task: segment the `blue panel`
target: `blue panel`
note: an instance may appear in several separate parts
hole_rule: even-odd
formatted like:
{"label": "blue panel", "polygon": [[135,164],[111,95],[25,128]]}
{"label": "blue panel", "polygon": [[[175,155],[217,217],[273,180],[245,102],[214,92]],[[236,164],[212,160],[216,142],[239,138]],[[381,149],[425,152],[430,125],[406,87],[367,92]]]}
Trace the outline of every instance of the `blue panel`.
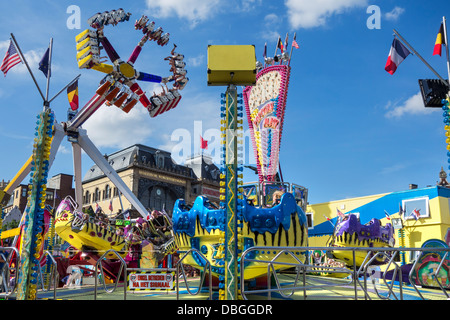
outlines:
{"label": "blue panel", "polygon": [[139,77],[138,75],[137,80],[150,82],[154,82],[159,83],[162,81],[162,77],[160,76],[150,74],[143,72],[139,72]]}
{"label": "blue panel", "polygon": [[[400,205],[402,204],[402,200],[404,200],[428,196],[429,200],[436,198],[438,195],[444,197],[450,198],[450,189],[433,186],[435,187],[423,188],[391,193],[381,197],[378,199],[373,201],[345,213],[360,213],[360,221],[362,225],[368,222],[373,218],[382,219],[386,217],[384,210],[391,215],[399,212]],[[310,236],[319,236],[333,233],[333,227],[328,220],[317,225],[313,229],[308,231]],[[335,225],[336,223],[336,217],[330,220]]]}

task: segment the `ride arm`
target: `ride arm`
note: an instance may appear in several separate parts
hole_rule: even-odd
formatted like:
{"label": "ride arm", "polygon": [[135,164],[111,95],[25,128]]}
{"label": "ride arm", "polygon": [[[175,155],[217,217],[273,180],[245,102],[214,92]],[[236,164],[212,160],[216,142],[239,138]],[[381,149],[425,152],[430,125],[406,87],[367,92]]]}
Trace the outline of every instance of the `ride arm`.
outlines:
{"label": "ride arm", "polygon": [[120,60],[120,56],[117,53],[114,48],[109,41],[105,36],[100,36],[102,37],[99,37],[101,43],[111,61],[114,62],[118,60]]}
{"label": "ride arm", "polygon": [[128,62],[132,63],[134,64],[142,50],[142,46],[138,45],[137,45],[130,56],[128,60]]}
{"label": "ride arm", "polygon": [[99,151],[88,137],[85,129],[79,129],[78,143],[81,147],[95,163],[101,170],[112,182],[139,213],[144,219],[147,217],[148,213],[146,209],[129,188],[123,181],[109,163]]}
{"label": "ride arm", "polygon": [[95,65],[94,65],[90,68],[107,74],[109,74],[114,71],[114,67],[108,64],[100,63]]}
{"label": "ride arm", "polygon": [[137,83],[134,83],[130,88],[131,90],[140,96],[139,100],[142,104],[144,107],[148,109],[152,105],[149,99],[148,99],[143,91]]}
{"label": "ride arm", "polygon": [[143,72],[139,72],[139,74],[137,78],[135,79],[142,81],[150,82],[161,83],[163,79],[161,76],[154,75],[147,73]]}

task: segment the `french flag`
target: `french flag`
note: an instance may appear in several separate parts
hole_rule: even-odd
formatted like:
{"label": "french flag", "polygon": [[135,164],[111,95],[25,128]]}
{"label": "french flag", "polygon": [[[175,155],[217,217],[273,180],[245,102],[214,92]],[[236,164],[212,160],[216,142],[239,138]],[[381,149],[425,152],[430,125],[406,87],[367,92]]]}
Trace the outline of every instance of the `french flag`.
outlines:
{"label": "french flag", "polygon": [[386,71],[392,75],[394,74],[397,68],[400,64],[410,53],[410,51],[396,38],[394,38],[387,61],[385,68]]}

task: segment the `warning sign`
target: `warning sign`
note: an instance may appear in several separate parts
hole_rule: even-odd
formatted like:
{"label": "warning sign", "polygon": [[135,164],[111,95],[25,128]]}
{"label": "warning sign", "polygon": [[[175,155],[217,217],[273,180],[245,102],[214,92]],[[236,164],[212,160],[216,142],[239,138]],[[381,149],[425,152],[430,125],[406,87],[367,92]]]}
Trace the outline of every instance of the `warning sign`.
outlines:
{"label": "warning sign", "polygon": [[133,291],[151,290],[154,291],[163,291],[174,290],[174,284],[175,272],[140,272],[142,273],[135,272],[131,272],[128,276],[128,290]]}

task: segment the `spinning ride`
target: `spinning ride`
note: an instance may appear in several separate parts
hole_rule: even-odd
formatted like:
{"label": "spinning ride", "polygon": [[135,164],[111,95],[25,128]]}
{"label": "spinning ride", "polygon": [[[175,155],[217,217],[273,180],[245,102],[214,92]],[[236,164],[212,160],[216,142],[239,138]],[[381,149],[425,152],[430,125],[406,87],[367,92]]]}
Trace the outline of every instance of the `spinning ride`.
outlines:
{"label": "spinning ride", "polygon": [[[95,30],[87,29],[76,36],[77,48],[77,59],[79,68],[96,70],[107,74],[101,82],[96,94],[78,115],[68,123],[67,129],[77,128],[104,102],[108,105],[114,105],[127,113],[140,101],[144,107],[148,110],[151,117],[155,117],[177,106],[181,98],[179,90],[183,90],[189,80],[186,75],[184,55],[175,52],[176,45],[165,60],[169,61],[171,76],[163,77],[136,70],[134,66],[146,42],[153,40],[160,46],[166,46],[169,40],[169,33],[163,34],[162,27],[154,28],[155,22],[148,23],[148,17],[143,16],[135,22],[135,30],[142,30],[144,35],[138,43],[126,62],[122,60],[104,33],[104,27],[110,24],[115,25],[120,22],[127,21],[131,14],[120,9],[109,12],[99,13],[88,19],[88,23]],[[166,87],[161,94],[155,94],[149,99],[145,94],[136,80],[146,82],[163,83]],[[113,65],[101,62],[100,54],[102,47],[106,52]],[[168,82],[173,82],[171,90],[167,86]]]}
{"label": "spinning ride", "polygon": [[[134,65],[146,41],[154,40],[159,46],[165,46],[169,40],[169,33],[164,34],[161,27],[154,29],[155,22],[147,24],[149,19],[144,15],[135,22],[135,29],[142,30],[144,35],[133,51],[127,62],[122,61],[104,33],[104,26],[129,20],[130,13],[125,13],[122,9],[93,15],[88,21],[93,30],[88,29],[80,33],[76,38],[78,52],[77,57],[79,68],[93,69],[107,74],[100,84],[93,98],[85,105],[83,109],[64,125],[64,129],[67,133],[71,142],[81,146],[140,213],[142,222],[150,215],[139,201],[110,166],[104,159],[80,127],[103,103],[107,105],[114,105],[125,112],[129,112],[139,100],[149,112],[152,118],[178,106],[181,96],[178,91],[184,88],[188,80],[183,60],[184,56],[175,52],[175,45],[170,55],[165,59],[170,61],[172,75],[165,78],[135,70]],[[120,236],[113,234],[104,227],[94,225],[82,216],[77,208],[81,208],[82,194],[76,193],[76,203],[67,198],[57,210],[56,231],[62,238],[78,249],[89,253],[95,260],[99,258],[99,253],[112,248],[124,256],[128,255],[127,250],[133,247],[138,251],[156,252],[150,260],[163,257],[174,250],[170,223],[161,238],[164,242],[156,246],[142,237],[134,239],[131,231],[127,234]],[[161,94],[147,98],[136,80],[159,83],[163,83],[167,88]],[[113,64],[109,65],[100,61],[100,43]],[[151,221],[147,221],[151,229],[157,233]],[[168,82],[173,82],[172,89],[167,89]],[[77,193],[81,188],[81,181],[78,181]],[[75,168],[80,167],[76,162]],[[156,265],[154,260],[152,266]]]}
{"label": "spinning ride", "polygon": [[[169,60],[171,75],[165,78],[137,71],[133,65],[140,53],[143,45],[149,40],[154,40],[158,45],[165,46],[169,40],[169,34],[162,34],[162,28],[153,29],[154,22],[147,24],[148,18],[144,16],[135,22],[135,28],[143,31],[144,36],[135,48],[127,62],[123,62],[104,34],[104,26],[117,24],[129,20],[130,14],[120,9],[94,15],[87,21],[94,30],[86,30],[77,36],[77,60],[80,68],[92,69],[107,73],[91,100],[78,112],[71,114],[67,122],[59,123],[55,121],[54,114],[50,108],[50,103],[56,96],[49,100],[48,92],[50,72],[47,77],[47,94],[45,98],[35,80],[35,82],[44,101],[44,109],[38,116],[33,154],[14,179],[14,184],[18,183],[31,172],[28,201],[21,237],[21,259],[18,274],[18,300],[35,299],[38,280],[38,265],[42,256],[45,197],[45,193],[48,173],[64,135],[72,143],[75,175],[75,204],[67,210],[63,210],[70,219],[66,220],[64,230],[69,229],[73,232],[61,232],[62,238],[70,243],[76,241],[78,250],[88,247],[96,252],[113,247],[112,240],[107,244],[97,241],[86,244],[86,240],[74,241],[77,237],[76,227],[71,224],[78,221],[73,214],[74,208],[82,206],[81,169],[81,148],[85,151],[119,190],[146,220],[149,214],[145,208],[112,168],[88,137],[86,131],[80,127],[96,110],[104,104],[117,106],[125,112],[129,112],[139,100],[149,112],[152,118],[178,106],[181,96],[178,91],[183,89],[188,81],[182,55],[175,52],[175,45],[170,55],[164,60]],[[166,87],[160,94],[147,98],[135,80],[163,83]],[[109,65],[100,61],[101,44],[114,65]],[[174,247],[169,243],[172,238],[167,236],[164,244],[163,255]],[[34,76],[15,42],[21,56],[34,80]],[[47,66],[51,67],[51,49]],[[172,89],[167,88],[168,82],[173,82]],[[12,184],[8,190],[14,189]]]}

